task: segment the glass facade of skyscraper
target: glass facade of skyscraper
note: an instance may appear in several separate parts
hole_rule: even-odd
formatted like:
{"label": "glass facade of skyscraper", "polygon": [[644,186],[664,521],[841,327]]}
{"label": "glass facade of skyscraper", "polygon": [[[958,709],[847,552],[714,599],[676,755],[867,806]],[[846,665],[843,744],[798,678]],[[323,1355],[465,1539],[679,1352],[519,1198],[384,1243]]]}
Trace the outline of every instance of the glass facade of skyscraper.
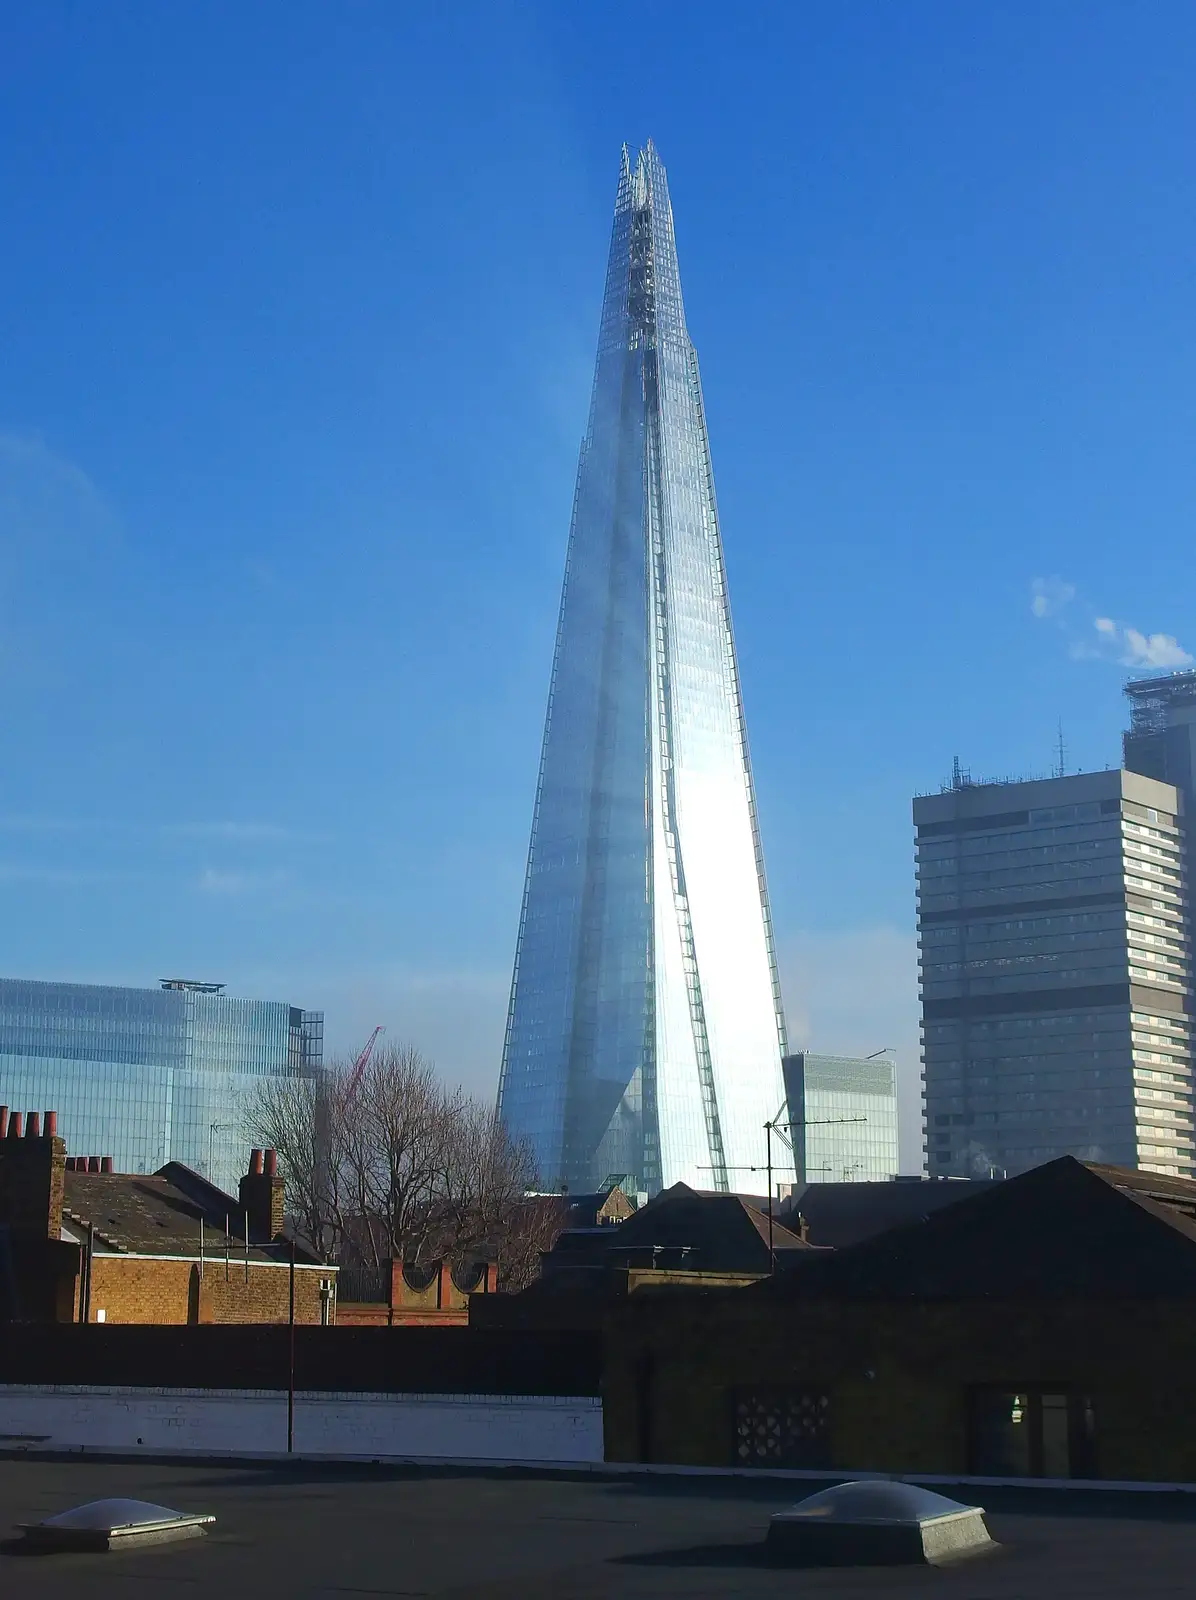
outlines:
{"label": "glass facade of skyscraper", "polygon": [[665,172],[650,144],[633,166],[623,152],[588,429],[582,446],[500,1085],[500,1111],[511,1132],[529,1141],[545,1184],[591,1188],[608,1174],[630,1174],[649,1193],[676,1180],[725,1191],[740,1168],[760,1161],[764,1126],[782,1103],[783,1028],[697,361],[686,329]]}
{"label": "glass facade of skyscraper", "polygon": [[786,1097],[799,1181],[822,1183],[885,1181],[897,1175],[899,1165],[897,1100],[894,1064],[885,1056],[854,1058],[799,1052],[784,1059]]}
{"label": "glass facade of skyscraper", "polygon": [[169,1160],[178,1160],[234,1192],[250,1141],[246,1105],[261,1078],[317,1074],[322,1068],[322,1015],[281,1003],[240,999],[191,987],[144,989],[0,979],[0,1102],[16,1110],[57,1110],[59,1131],[73,1155],[112,1155],[117,1171],[152,1172]]}

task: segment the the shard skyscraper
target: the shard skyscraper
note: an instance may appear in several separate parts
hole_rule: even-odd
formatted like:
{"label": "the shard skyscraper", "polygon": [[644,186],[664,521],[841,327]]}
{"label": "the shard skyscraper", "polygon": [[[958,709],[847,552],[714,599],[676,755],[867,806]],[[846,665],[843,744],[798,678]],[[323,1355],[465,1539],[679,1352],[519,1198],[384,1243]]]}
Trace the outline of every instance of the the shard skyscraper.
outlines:
{"label": "the shard skyscraper", "polygon": [[531,1144],[544,1185],[591,1189],[609,1174],[628,1175],[649,1193],[680,1179],[704,1189],[757,1188],[747,1170],[765,1162],[765,1124],[783,1104],[784,1031],[696,356],[686,331],[665,170],[650,143],[632,167],[624,150],[614,220],[588,429],[582,444],[500,1083],[499,1110],[510,1132]]}

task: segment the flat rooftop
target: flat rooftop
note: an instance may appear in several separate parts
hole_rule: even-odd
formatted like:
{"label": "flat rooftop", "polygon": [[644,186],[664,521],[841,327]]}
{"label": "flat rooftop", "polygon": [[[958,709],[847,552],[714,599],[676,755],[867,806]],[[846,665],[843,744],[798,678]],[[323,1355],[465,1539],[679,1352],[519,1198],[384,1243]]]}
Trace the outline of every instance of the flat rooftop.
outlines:
{"label": "flat rooftop", "polygon": [[309,1596],[471,1596],[484,1600],[630,1600],[653,1596],[927,1596],[966,1600],[1188,1595],[1196,1565],[1196,1495],[1067,1491],[959,1491],[985,1505],[1000,1552],[947,1568],[840,1568],[797,1572],[765,1565],[761,1544],[770,1514],[823,1485],[751,1480],[542,1476],[474,1470],[53,1461],[26,1457],[0,1459],[0,1501],[5,1525],[31,1521],[97,1497],[128,1496],[218,1516],[215,1532],[201,1540],[116,1553],[22,1556],[0,1547],[0,1592],[6,1600],[47,1597],[255,1600]]}

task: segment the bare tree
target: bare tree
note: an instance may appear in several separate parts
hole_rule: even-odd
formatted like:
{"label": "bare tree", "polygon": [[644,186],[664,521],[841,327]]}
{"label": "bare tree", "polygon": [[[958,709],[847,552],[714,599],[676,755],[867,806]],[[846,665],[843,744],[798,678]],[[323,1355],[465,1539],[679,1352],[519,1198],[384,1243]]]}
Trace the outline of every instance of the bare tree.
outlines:
{"label": "bare tree", "polygon": [[450,1134],[444,1148],[444,1166],[440,1173],[431,1229],[438,1253],[456,1256],[484,1251],[500,1255],[508,1234],[535,1179],[534,1165],[527,1148],[514,1142],[493,1108],[459,1095],[454,1102]]}
{"label": "bare tree", "polygon": [[497,1257],[503,1287],[521,1287],[538,1272],[540,1250],[549,1246],[563,1222],[563,1208],[526,1199],[535,1182],[534,1165],[527,1150],[513,1141],[492,1108],[442,1084],[431,1063],[413,1047],[391,1043],[374,1054],[359,1081],[354,1082],[347,1063],[337,1061],[318,1079],[262,1080],[248,1114],[256,1137],[277,1149],[294,1219],[322,1252],[345,1263],[377,1269],[390,1257],[411,1262],[482,1255]]}
{"label": "bare tree", "polygon": [[438,1179],[446,1163],[460,1099],[444,1091],[431,1064],[413,1047],[392,1044],[375,1053],[354,1092],[343,1093],[336,1106],[343,1191],[354,1220],[348,1239],[360,1261],[376,1266],[392,1256],[416,1261],[426,1254],[429,1217],[438,1193]]}
{"label": "bare tree", "polygon": [[335,1119],[330,1110],[337,1091],[336,1076],[326,1073],[312,1077],[262,1078],[247,1097],[246,1116],[252,1136],[277,1151],[286,1187],[287,1209],[300,1230],[326,1259],[337,1255],[340,1237],[340,1216],[337,1188],[338,1164],[332,1147]]}
{"label": "bare tree", "polygon": [[513,1208],[501,1233],[497,1251],[499,1289],[514,1293],[528,1286],[540,1276],[542,1254],[552,1248],[566,1224],[568,1201],[564,1197],[553,1195],[529,1195]]}

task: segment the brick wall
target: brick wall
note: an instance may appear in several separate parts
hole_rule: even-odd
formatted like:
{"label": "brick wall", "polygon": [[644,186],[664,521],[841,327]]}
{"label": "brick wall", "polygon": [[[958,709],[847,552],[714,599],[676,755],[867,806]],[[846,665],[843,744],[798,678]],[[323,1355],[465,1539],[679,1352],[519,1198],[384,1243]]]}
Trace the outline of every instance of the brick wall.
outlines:
{"label": "brick wall", "polygon": [[768,1390],[826,1395],[828,1468],[950,1475],[969,1471],[969,1393],[975,1386],[1071,1390],[1091,1396],[1096,1422],[1096,1467],[1101,1478],[1196,1482],[1196,1441],[1188,1421],[1196,1406],[1196,1364],[1192,1360],[1196,1305],[1186,1301],[1008,1304],[999,1303],[817,1302],[782,1306],[744,1294],[634,1297],[611,1319],[604,1376],[606,1459],[714,1466],[738,1465],[734,1427],[735,1396]]}
{"label": "brick wall", "polygon": [[47,1240],[59,1238],[63,1210],[66,1143],[57,1136],[0,1137],[0,1223],[7,1224],[14,1238]]}
{"label": "brick wall", "polygon": [[[244,1262],[205,1259],[202,1274],[196,1261],[96,1255],[92,1262],[89,1321],[122,1324],[174,1325],[192,1323],[287,1323],[289,1316],[289,1264],[249,1263],[247,1282]],[[320,1281],[330,1276],[328,1268],[299,1266],[295,1273],[296,1322],[317,1325],[321,1319]]]}
{"label": "brick wall", "polygon": [[[305,1390],[580,1396],[600,1393],[601,1341],[597,1335],[456,1328],[323,1328],[300,1326],[295,1335],[296,1384]],[[12,1384],[159,1387],[185,1382],[197,1388],[286,1389],[289,1366],[290,1331],[283,1325],[152,1326],[140,1325],[0,1324],[0,1377]]]}
{"label": "brick wall", "polygon": [[470,1273],[471,1288],[463,1290],[455,1280],[453,1267],[447,1259],[429,1263],[430,1279],[425,1285],[419,1282],[418,1269],[406,1269],[400,1260],[390,1260],[388,1277],[388,1301],[384,1303],[345,1301],[337,1305],[337,1322],[343,1326],[466,1326],[470,1318],[470,1305],[475,1296],[495,1293],[497,1285],[497,1268],[494,1262],[479,1263]]}

